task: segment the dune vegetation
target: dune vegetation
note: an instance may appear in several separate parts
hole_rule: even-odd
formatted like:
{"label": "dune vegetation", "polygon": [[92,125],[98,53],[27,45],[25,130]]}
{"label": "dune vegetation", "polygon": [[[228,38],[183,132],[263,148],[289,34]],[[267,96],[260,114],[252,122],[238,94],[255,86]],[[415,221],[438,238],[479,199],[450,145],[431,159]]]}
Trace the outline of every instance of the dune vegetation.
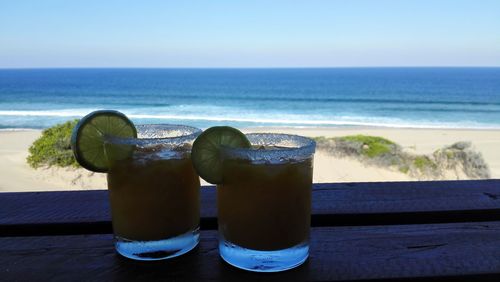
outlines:
{"label": "dune vegetation", "polygon": [[73,155],[70,144],[71,134],[78,121],[77,119],[53,126],[44,130],[39,138],[33,142],[29,149],[29,155],[27,159],[28,164],[33,168],[57,166],[55,167],[79,167],[79,165],[76,161]]}
{"label": "dune vegetation", "polygon": [[401,146],[390,140],[381,137],[361,135],[351,135],[353,136],[335,137],[328,138],[322,137],[315,138],[318,150],[323,150],[334,156],[354,158],[368,165],[381,167],[407,174],[414,178],[431,180],[438,179],[462,179],[466,178],[473,179],[484,179],[490,177],[489,169],[481,154],[473,149],[472,144],[468,142],[458,142],[452,145],[441,148],[429,155],[418,155],[405,151]]}
{"label": "dune vegetation", "polygon": [[[468,142],[459,142],[439,149],[429,155],[418,155],[404,150],[399,144],[382,137],[362,135],[350,135],[341,137],[319,137],[315,138],[318,150],[322,150],[333,156],[353,158],[367,165],[381,167],[403,173],[415,178],[432,180],[437,179],[462,179],[466,178],[473,179],[481,179],[490,178],[489,169],[481,154],[473,149],[472,144]],[[55,166],[60,167],[79,167],[73,155],[70,144],[71,133],[78,120],[73,120],[45,129],[40,137],[31,145],[27,159],[28,164],[34,168]]]}

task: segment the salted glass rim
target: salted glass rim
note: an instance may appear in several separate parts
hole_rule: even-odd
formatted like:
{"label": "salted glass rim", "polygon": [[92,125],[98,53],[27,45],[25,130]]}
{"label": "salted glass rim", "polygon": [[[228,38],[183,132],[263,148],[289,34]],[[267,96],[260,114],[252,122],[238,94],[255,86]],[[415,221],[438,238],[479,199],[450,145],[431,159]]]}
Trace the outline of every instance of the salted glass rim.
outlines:
{"label": "salted glass rim", "polygon": [[232,159],[249,159],[255,161],[274,161],[283,162],[293,160],[301,160],[309,158],[315,153],[316,143],[314,140],[308,137],[290,134],[276,133],[248,133],[244,134],[253,146],[279,146],[272,149],[244,148],[235,148],[225,147],[223,148],[225,157]]}
{"label": "salted glass rim", "polygon": [[[140,124],[136,125],[137,133],[137,138],[127,137],[107,136],[106,141],[113,144],[121,144],[143,146],[147,146],[163,144],[170,145],[180,145],[192,142],[202,133],[201,129],[192,126],[172,124]],[[168,136],[170,133],[178,131],[180,134],[172,136]]]}

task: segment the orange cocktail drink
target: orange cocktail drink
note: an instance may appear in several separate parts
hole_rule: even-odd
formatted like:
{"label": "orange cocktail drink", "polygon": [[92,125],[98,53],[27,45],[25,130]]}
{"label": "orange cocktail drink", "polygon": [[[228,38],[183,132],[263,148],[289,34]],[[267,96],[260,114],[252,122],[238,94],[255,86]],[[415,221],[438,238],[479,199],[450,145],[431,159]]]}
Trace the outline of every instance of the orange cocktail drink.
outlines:
{"label": "orange cocktail drink", "polygon": [[184,126],[160,125],[137,126],[138,139],[110,139],[108,146],[123,147],[130,147],[131,152],[127,158],[114,162],[110,167],[107,175],[113,227],[116,248],[119,253],[130,258],[142,260],[152,260],[163,259],[177,256],[190,250],[196,246],[199,240],[200,186],[199,177],[193,168],[190,156],[191,143],[201,131],[197,129]]}
{"label": "orange cocktail drink", "polygon": [[219,247],[221,255],[227,262],[241,268],[256,271],[277,271],[289,269],[301,264],[308,256],[308,242],[310,225],[313,160],[315,145],[313,140],[299,136],[280,134],[246,134],[247,138],[252,143],[252,148],[228,148],[224,150],[224,162],[223,166],[224,178],[222,183],[217,185],[217,199],[220,242]]}

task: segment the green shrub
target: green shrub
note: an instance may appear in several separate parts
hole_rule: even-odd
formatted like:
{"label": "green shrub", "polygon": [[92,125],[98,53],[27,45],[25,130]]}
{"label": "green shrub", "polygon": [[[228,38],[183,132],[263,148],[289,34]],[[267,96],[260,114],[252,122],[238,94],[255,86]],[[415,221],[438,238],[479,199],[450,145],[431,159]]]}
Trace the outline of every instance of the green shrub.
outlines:
{"label": "green shrub", "polygon": [[407,174],[409,172],[410,168],[410,167],[406,165],[404,166],[399,167],[399,171],[405,174]]}
{"label": "green shrub", "polygon": [[416,156],[413,162],[414,166],[421,171],[422,171],[426,169],[435,169],[437,166],[429,157],[425,156]]}
{"label": "green shrub", "polygon": [[396,144],[395,143],[387,139],[381,137],[361,135],[352,135],[350,136],[341,137],[341,140],[360,143],[367,146],[367,148],[363,150],[363,154],[371,158],[387,153],[391,152],[391,146]]}
{"label": "green shrub", "polygon": [[54,166],[65,167],[70,166],[77,167],[79,166],[74,157],[70,146],[71,132],[79,120],[73,120],[60,124],[59,124],[44,130],[41,136],[33,143],[29,149],[29,155],[27,158],[27,162],[31,167],[36,168],[43,166]]}
{"label": "green shrub", "polygon": [[323,136],[319,136],[317,137],[313,137],[311,138],[317,142],[325,142],[329,140],[330,139]]}
{"label": "green shrub", "polygon": [[447,173],[455,173],[457,178],[462,177],[457,173],[457,169],[463,169],[463,172],[471,179],[486,179],[491,178],[488,166],[480,153],[471,149],[472,145],[468,142],[458,142],[450,146],[446,146],[437,150],[432,155],[419,155],[404,151],[402,147],[394,142],[381,137],[362,135],[351,135],[340,137],[316,137],[317,149],[328,153],[337,157],[351,157],[367,164],[390,169],[396,169],[400,172],[419,179],[443,179]]}

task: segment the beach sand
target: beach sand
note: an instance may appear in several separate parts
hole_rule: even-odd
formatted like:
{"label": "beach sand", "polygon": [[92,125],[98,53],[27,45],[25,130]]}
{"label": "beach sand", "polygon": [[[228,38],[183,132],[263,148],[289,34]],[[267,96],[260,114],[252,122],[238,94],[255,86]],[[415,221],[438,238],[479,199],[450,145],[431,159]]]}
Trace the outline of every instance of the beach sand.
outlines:
{"label": "beach sand", "polygon": [[92,173],[83,169],[49,168],[32,169],[27,163],[28,149],[32,143],[40,136],[41,131],[37,130],[30,131],[4,131],[0,132],[0,192],[37,191],[71,190],[94,189],[101,189],[106,188],[106,178],[105,174]]}
{"label": "beach sand", "polygon": [[[29,147],[40,135],[42,131],[32,130],[28,131],[0,131],[0,192],[29,191],[78,190],[106,188],[106,174],[92,173],[82,169],[44,168],[35,170],[29,167],[26,162]],[[500,130],[462,130],[440,129],[402,129],[380,128],[280,128],[249,128],[242,131],[247,132],[276,132],[296,134],[313,137],[318,136],[328,137],[361,134],[385,137],[398,143],[408,152],[422,154],[429,154],[442,147],[461,141],[470,141],[473,145],[483,156],[490,168],[492,178],[500,178]],[[366,165],[356,160],[347,158],[336,158],[322,151],[316,151],[314,165],[314,182],[359,182],[382,181],[405,181],[416,180],[403,173]]]}
{"label": "beach sand", "polygon": [[[491,178],[500,178],[500,130],[481,130],[459,129],[416,129],[382,128],[376,128],[285,128],[255,128],[247,129],[246,132],[277,132],[301,135],[312,137],[322,136],[327,137],[335,137],[361,134],[366,135],[383,137],[395,142],[402,146],[405,151],[415,154],[431,154],[436,150],[453,144],[460,141],[471,142],[473,148],[481,153],[484,159],[489,166],[491,174]],[[329,181],[332,171],[338,170],[343,171],[351,181],[364,181],[362,174],[366,171],[358,171],[344,168],[341,163],[322,166],[322,163],[315,163],[315,171],[318,166],[322,167],[314,175],[320,179],[326,175],[329,180],[324,182],[334,182],[338,180]],[[378,173],[369,173],[365,181],[378,181],[405,180],[404,178],[397,178],[391,179],[392,175],[387,175],[386,179],[378,177]],[[321,152],[314,157],[323,158]],[[395,178],[400,174],[397,172]],[[381,174],[385,177],[387,174]]]}

